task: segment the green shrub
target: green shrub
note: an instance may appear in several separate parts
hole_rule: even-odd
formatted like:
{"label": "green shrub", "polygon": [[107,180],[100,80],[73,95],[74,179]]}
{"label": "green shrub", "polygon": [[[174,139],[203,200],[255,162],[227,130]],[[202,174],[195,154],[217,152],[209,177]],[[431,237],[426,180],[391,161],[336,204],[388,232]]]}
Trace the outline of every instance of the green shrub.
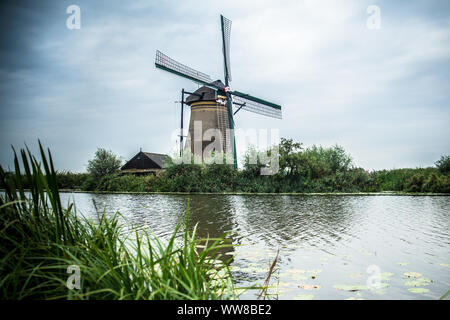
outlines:
{"label": "green shrub", "polygon": [[88,174],[84,173],[73,173],[69,171],[65,171],[61,172],[57,172],[57,176],[58,188],[63,189],[70,189],[77,190],[82,189],[85,181],[88,177]]}
{"label": "green shrub", "polygon": [[83,181],[82,186],[82,190],[89,191],[93,191],[98,190],[99,179],[89,174],[88,174],[85,180]]}
{"label": "green shrub", "polygon": [[438,192],[442,192],[442,187],[441,182],[437,174],[436,173],[432,173],[424,182],[422,186],[422,192],[432,192],[436,193]]}
{"label": "green shrub", "polygon": [[446,193],[450,193],[450,176],[446,175],[448,176],[441,176],[440,180],[441,182],[441,190],[440,192]]}
{"label": "green shrub", "polygon": [[425,176],[421,173],[417,173],[410,177],[406,182],[404,187],[405,191],[410,192],[420,192],[423,190],[423,186],[425,178]]}
{"label": "green shrub", "polygon": [[450,156],[448,155],[443,155],[439,160],[435,162],[436,167],[437,167],[440,172],[445,174],[450,173]]}
{"label": "green shrub", "polygon": [[97,187],[100,190],[104,191],[125,192],[142,192],[146,191],[146,184],[147,180],[145,176],[126,175],[116,174],[112,174],[103,177],[100,181]]}
{"label": "green shrub", "polygon": [[121,166],[121,160],[114,154],[110,151],[100,148],[98,148],[93,159],[88,161],[87,172],[96,178],[99,178],[118,172]]}

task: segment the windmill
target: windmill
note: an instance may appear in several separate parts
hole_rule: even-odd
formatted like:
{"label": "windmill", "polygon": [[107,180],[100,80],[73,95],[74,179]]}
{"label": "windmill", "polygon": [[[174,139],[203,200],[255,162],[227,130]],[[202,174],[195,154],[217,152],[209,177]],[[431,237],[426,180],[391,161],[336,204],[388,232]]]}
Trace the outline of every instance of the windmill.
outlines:
{"label": "windmill", "polygon": [[[231,90],[230,83],[232,79],[231,75],[230,56],[230,40],[231,26],[232,22],[221,14],[220,19],[221,23],[223,56],[224,60],[224,83],[220,80],[213,81],[210,76],[180,63],[169,57],[158,50],[156,52],[155,66],[158,68],[193,81],[203,86],[194,92],[188,92],[182,89],[181,106],[181,119],[180,152],[182,148],[183,140],[183,107],[186,102],[191,108],[191,115],[187,145],[191,144],[191,150],[194,150],[195,141],[192,140],[196,121],[200,121],[203,124],[202,129],[202,133],[208,129],[216,129],[220,130],[222,151],[232,153],[235,167],[237,167],[237,163],[236,146],[234,132],[234,117],[238,111],[243,110],[275,118],[281,119],[282,115],[281,110],[281,106],[236,90]],[[211,140],[202,141],[202,152]],[[185,102],[184,98],[184,94],[189,94]],[[233,105],[235,109],[233,112]]]}

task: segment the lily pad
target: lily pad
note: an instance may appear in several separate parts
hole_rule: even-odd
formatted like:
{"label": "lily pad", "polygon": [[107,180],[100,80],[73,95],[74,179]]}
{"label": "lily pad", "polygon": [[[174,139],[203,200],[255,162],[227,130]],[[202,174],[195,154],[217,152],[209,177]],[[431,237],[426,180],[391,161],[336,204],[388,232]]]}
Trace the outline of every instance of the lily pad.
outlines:
{"label": "lily pad", "polygon": [[297,286],[299,287],[299,288],[307,290],[314,290],[322,288],[318,285],[305,284],[301,284]]}
{"label": "lily pad", "polygon": [[397,264],[401,266],[406,266],[410,264],[409,262],[398,262]]}
{"label": "lily pad", "polygon": [[269,294],[276,295],[283,295],[287,293],[288,291],[292,291],[294,289],[287,287],[283,288],[273,288],[268,291]]}
{"label": "lily pad", "polygon": [[403,274],[405,277],[412,278],[418,278],[422,277],[422,274],[417,272],[406,272]]}
{"label": "lily pad", "polygon": [[304,274],[291,274],[289,275],[288,276],[288,277],[294,280],[299,280],[299,281],[308,279],[308,276]]}
{"label": "lily pad", "polygon": [[407,290],[413,293],[425,293],[429,292],[429,289],[423,288],[410,288]]}
{"label": "lily pad", "polygon": [[309,269],[311,270],[306,270],[307,273],[318,274],[322,272],[322,270],[320,269]]}
{"label": "lily pad", "polygon": [[284,288],[289,287],[294,285],[290,282],[280,282],[276,283],[277,288],[278,287],[282,287]]}
{"label": "lily pad", "polygon": [[362,278],[363,276],[363,274],[361,273],[352,273],[348,275],[350,276],[349,277],[354,279],[358,278]]}
{"label": "lily pad", "polygon": [[380,282],[374,285],[369,287],[369,289],[373,290],[377,290],[382,289],[389,287],[389,284],[388,283]]}
{"label": "lily pad", "polygon": [[410,279],[405,281],[404,284],[405,286],[412,287],[416,287],[425,286],[429,285],[432,281],[432,280],[425,278],[420,278],[416,279]]}
{"label": "lily pad", "polygon": [[298,295],[294,297],[293,296],[293,300],[312,300],[314,299],[314,295],[310,294],[300,294]]}
{"label": "lily pad", "polygon": [[333,287],[336,289],[341,290],[353,292],[364,290],[368,290],[369,289],[367,286],[363,285],[334,285]]}
{"label": "lily pad", "polygon": [[313,279],[315,279],[318,275],[318,274],[322,272],[322,270],[320,269],[315,269],[311,270],[307,270],[307,273],[311,275],[309,276]]}
{"label": "lily pad", "polygon": [[290,274],[302,274],[306,273],[306,270],[302,269],[289,269],[285,271],[285,273]]}
{"label": "lily pad", "polygon": [[388,272],[384,272],[379,276],[381,276],[381,280],[391,280],[389,279],[396,274],[389,272]]}
{"label": "lily pad", "polygon": [[446,263],[441,263],[440,266],[447,267],[449,267],[450,265],[450,264]]}
{"label": "lily pad", "polygon": [[386,294],[386,292],[387,292],[385,288],[381,288],[383,289],[371,289],[371,293],[373,294],[382,296]]}

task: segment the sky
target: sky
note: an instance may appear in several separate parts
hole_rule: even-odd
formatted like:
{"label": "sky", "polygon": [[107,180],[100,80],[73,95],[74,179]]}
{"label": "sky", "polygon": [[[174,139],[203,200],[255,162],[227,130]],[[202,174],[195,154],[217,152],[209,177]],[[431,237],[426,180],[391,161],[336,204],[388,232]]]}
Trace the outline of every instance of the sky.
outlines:
{"label": "sky", "polygon": [[[450,1],[379,1],[375,0],[321,1],[314,0],[296,1],[120,1],[65,0],[45,1],[2,1],[0,8],[0,164],[6,168],[12,167],[13,155],[11,145],[19,148],[26,145],[37,154],[37,139],[52,150],[56,169],[83,172],[98,148],[105,148],[128,160],[140,150],[158,153],[172,153],[174,148],[173,133],[179,126],[181,88],[192,91],[198,88],[197,84],[154,68],[155,50],[160,50],[174,59],[210,75],[214,79],[223,79],[223,62],[220,26],[220,13],[232,21],[231,38],[231,56],[232,88],[282,105],[283,119],[279,120],[241,111],[235,116],[236,128],[279,130],[279,136],[302,142],[306,148],[315,144],[327,147],[339,144],[352,156],[355,165],[369,170],[432,166],[441,155],[450,153]],[[80,7],[80,29],[68,29],[65,21],[72,15],[65,12],[71,4]],[[372,4],[379,9],[379,20],[370,9]],[[238,150],[245,150],[245,142],[237,140]]]}

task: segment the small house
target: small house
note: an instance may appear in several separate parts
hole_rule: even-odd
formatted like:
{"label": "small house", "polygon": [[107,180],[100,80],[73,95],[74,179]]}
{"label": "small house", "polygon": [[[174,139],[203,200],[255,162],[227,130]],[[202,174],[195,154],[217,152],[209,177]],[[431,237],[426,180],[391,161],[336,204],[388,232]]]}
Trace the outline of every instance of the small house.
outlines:
{"label": "small house", "polygon": [[145,174],[155,174],[163,169],[164,165],[168,159],[168,155],[154,153],[144,152],[141,151],[136,155],[124,165],[120,168],[122,173],[127,173],[140,175]]}

